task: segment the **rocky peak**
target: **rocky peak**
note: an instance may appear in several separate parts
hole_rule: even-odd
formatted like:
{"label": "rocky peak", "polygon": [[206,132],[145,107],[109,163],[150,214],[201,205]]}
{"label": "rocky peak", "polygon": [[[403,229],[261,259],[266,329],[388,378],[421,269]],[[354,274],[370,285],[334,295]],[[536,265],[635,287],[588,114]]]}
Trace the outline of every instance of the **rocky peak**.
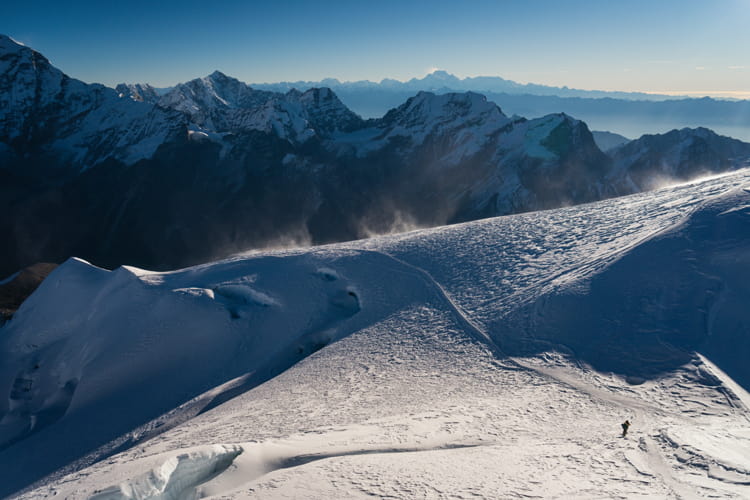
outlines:
{"label": "rocky peak", "polygon": [[654,150],[659,150],[663,152],[670,151],[674,152],[684,150],[702,144],[708,150],[728,152],[731,156],[745,157],[750,155],[747,143],[729,137],[721,136],[709,129],[702,127],[690,128],[676,129],[663,134],[647,134],[612,151],[613,154],[618,156],[634,154],[639,151]]}
{"label": "rocky peak", "polygon": [[150,84],[129,84],[121,83],[116,86],[115,90],[121,98],[125,97],[137,102],[144,102],[154,104],[159,101],[159,96],[155,89]]}
{"label": "rocky peak", "polygon": [[475,125],[481,123],[491,123],[495,125],[505,125],[509,120],[496,104],[487,101],[485,96],[473,92],[459,93],[436,94],[422,91],[402,105],[390,111],[384,116],[383,121],[388,124],[397,124],[407,128],[422,127],[429,124],[438,125]]}
{"label": "rocky peak", "polygon": [[0,37],[0,141],[4,138],[11,139],[20,135],[22,130],[26,126],[28,117],[55,100],[55,96],[61,92],[64,84],[68,79],[63,73],[52,66],[46,58],[39,53],[18,43],[4,35]]}
{"label": "rocky peak", "polygon": [[668,182],[682,181],[699,176],[750,166],[750,144],[732,138],[721,136],[706,128],[684,128],[673,130],[664,134],[653,134],[645,135],[610,151],[615,167],[611,176],[615,181],[632,183],[639,190],[650,189]]}
{"label": "rocky peak", "polygon": [[188,115],[193,123],[216,131],[225,131],[235,122],[238,114],[243,114],[245,110],[257,109],[279,94],[265,91],[255,90],[246,84],[218,71],[216,71],[206,77],[179,84],[158,100],[159,105],[180,111]]}
{"label": "rocky peak", "polygon": [[415,79],[412,81],[432,86],[434,88],[443,88],[453,86],[454,89],[460,86],[461,80],[455,76],[443,70],[436,70],[426,76],[420,81]]}
{"label": "rocky peak", "polygon": [[21,43],[14,40],[10,37],[4,34],[0,34],[0,55],[2,55],[15,52],[19,52],[23,50],[31,50]]}
{"label": "rocky peak", "polygon": [[363,125],[364,121],[341,102],[337,95],[330,88],[312,88],[301,94],[295,94],[291,92],[286,95],[286,99],[298,100],[302,107],[306,118],[314,129],[320,133],[329,133],[336,130],[349,131]]}

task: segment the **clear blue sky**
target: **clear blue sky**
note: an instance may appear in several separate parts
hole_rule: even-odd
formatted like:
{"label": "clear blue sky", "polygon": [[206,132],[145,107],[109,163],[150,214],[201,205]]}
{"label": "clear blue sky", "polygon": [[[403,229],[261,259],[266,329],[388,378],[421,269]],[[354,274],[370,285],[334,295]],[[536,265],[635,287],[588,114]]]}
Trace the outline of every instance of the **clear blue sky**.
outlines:
{"label": "clear blue sky", "polygon": [[112,85],[124,81],[166,86],[208,74],[217,69],[247,82],[313,80],[331,77],[347,80],[420,77],[436,67],[460,76],[495,75],[519,81],[593,89],[689,93],[734,93],[750,98],[750,0],[615,0],[397,1],[384,0],[298,1],[128,1],[122,2],[5,0],[0,17],[0,31],[39,51],[69,75],[87,81]]}

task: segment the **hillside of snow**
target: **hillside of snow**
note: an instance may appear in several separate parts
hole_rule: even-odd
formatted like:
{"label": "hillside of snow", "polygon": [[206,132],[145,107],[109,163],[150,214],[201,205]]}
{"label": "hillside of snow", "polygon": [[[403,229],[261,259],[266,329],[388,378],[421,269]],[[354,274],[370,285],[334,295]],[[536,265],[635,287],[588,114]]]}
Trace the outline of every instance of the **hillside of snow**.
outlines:
{"label": "hillside of snow", "polygon": [[[171,272],[152,272],[130,267],[107,271],[73,258],[55,270],[0,330],[0,497],[120,499],[173,498],[470,498],[554,497],[561,498],[747,498],[750,493],[750,334],[750,264],[750,171],[744,170],[702,181],[586,205],[498,218],[304,250],[244,254],[222,261]],[[621,438],[620,422],[633,422],[628,436]]]}

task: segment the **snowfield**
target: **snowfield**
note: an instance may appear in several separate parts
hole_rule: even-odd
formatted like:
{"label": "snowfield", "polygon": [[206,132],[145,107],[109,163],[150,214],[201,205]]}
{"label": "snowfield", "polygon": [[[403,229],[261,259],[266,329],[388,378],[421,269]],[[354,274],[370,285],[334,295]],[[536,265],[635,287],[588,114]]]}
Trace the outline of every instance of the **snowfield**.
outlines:
{"label": "snowfield", "polygon": [[[562,209],[518,215],[310,249],[246,254],[218,262],[161,274],[125,266],[109,272],[73,258],[53,272],[0,332],[0,457],[0,496],[27,498],[166,499],[233,498],[750,498],[750,308],[750,170],[742,171],[642,194]],[[619,425],[627,418],[633,424],[624,439]]]}

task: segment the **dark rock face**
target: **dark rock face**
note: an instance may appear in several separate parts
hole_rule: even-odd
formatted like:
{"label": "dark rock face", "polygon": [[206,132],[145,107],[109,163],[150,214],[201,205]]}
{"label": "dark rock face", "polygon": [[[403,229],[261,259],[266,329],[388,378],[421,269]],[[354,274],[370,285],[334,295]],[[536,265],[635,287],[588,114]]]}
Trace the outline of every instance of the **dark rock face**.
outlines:
{"label": "dark rock face", "polygon": [[14,276],[0,284],[0,327],[5,321],[9,320],[22,303],[58,265],[50,263],[38,263],[21,270]]}

